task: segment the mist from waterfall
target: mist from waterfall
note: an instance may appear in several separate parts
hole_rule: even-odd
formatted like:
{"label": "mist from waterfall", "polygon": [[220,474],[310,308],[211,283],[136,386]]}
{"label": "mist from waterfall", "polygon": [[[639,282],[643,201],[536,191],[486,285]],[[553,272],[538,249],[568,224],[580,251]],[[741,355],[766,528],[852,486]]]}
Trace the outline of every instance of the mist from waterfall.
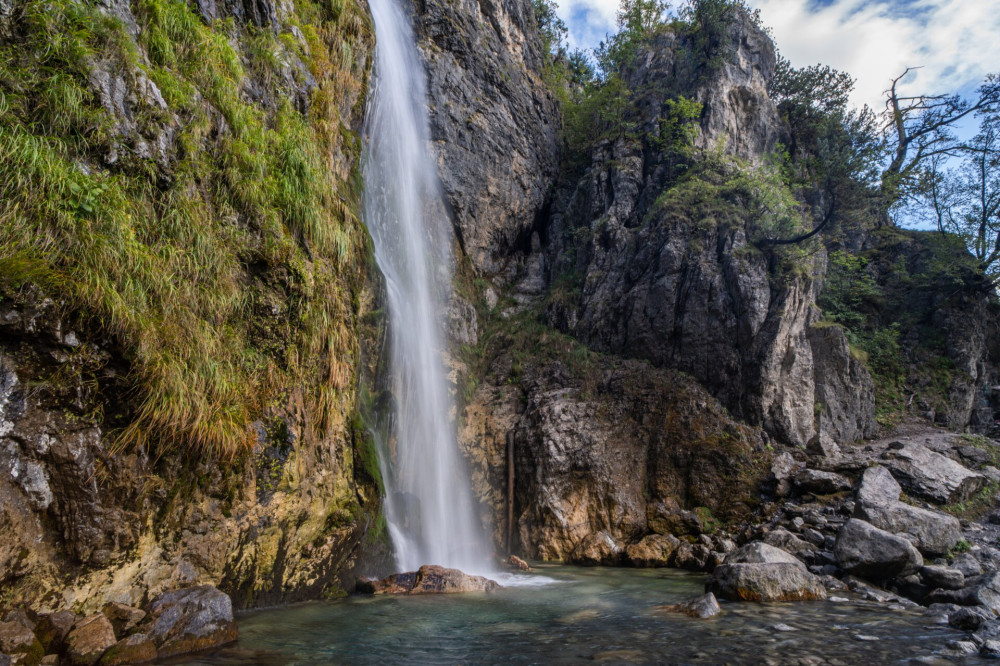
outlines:
{"label": "mist from waterfall", "polygon": [[376,35],[375,75],[365,122],[366,149],[363,166],[364,193],[363,216],[374,242],[376,261],[385,278],[389,316],[390,369],[395,401],[389,440],[380,444],[380,465],[386,489],[385,512],[399,570],[407,572],[425,564],[437,564],[481,573],[491,569],[490,552],[474,510],[468,472],[458,449],[454,424],[449,417],[454,403],[447,389],[442,355],[444,336],[442,329],[452,278],[451,233],[436,174],[436,166],[430,154],[424,67],[418,55],[408,17],[394,0],[370,0]]}

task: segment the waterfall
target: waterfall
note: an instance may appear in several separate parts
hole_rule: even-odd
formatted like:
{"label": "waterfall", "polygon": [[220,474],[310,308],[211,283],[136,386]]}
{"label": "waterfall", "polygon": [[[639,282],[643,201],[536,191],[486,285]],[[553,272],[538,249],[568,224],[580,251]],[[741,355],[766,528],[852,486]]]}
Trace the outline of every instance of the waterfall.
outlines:
{"label": "waterfall", "polygon": [[363,166],[364,193],[363,216],[374,242],[376,261],[385,278],[389,315],[390,359],[395,407],[390,440],[380,444],[380,462],[386,489],[385,512],[399,570],[410,571],[424,564],[436,564],[478,572],[491,570],[489,551],[474,510],[468,474],[457,446],[455,429],[449,415],[454,406],[446,386],[442,354],[444,337],[442,327],[452,276],[451,235],[433,160],[430,154],[424,73],[407,15],[391,0],[370,0],[376,35],[375,75],[365,122],[366,150]]}

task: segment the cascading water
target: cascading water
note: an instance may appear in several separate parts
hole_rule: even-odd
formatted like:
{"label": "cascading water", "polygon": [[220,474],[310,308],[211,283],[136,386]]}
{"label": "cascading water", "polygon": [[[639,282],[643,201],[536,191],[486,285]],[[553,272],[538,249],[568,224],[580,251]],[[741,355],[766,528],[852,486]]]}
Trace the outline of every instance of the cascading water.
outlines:
{"label": "cascading water", "polygon": [[386,282],[390,323],[390,361],[395,399],[394,446],[381,445],[380,458],[386,489],[386,516],[400,571],[412,570],[424,564],[438,564],[468,571],[490,571],[489,550],[474,512],[468,477],[458,450],[454,427],[449,417],[453,404],[446,388],[443,362],[441,321],[451,284],[451,237],[436,175],[436,166],[429,153],[424,75],[407,15],[391,0],[370,0],[376,35],[375,78],[366,120],[366,153],[363,168],[364,189],[363,216],[374,242],[376,260]]}

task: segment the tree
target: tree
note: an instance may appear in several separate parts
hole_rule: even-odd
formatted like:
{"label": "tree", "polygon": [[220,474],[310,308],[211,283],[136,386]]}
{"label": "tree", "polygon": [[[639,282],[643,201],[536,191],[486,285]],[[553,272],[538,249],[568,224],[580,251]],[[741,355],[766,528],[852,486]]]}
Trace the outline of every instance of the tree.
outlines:
{"label": "tree", "polygon": [[941,233],[953,233],[962,237],[984,273],[996,284],[1000,281],[1000,114],[987,114],[982,117],[979,131],[974,138],[957,148],[954,155],[962,160],[959,166],[947,169],[948,162],[943,155],[934,157],[921,172],[914,203],[906,210],[910,215],[933,223]]}
{"label": "tree", "polygon": [[882,222],[889,223],[889,210],[905,198],[912,195],[913,189],[924,177],[923,171],[935,157],[960,157],[965,147],[955,134],[954,127],[962,120],[975,114],[992,114],[1000,110],[1000,79],[995,75],[988,76],[973,100],[967,100],[958,95],[920,95],[908,96],[901,93],[900,86],[904,78],[916,68],[908,68],[894,79],[886,93],[882,132],[890,158],[881,174]]}

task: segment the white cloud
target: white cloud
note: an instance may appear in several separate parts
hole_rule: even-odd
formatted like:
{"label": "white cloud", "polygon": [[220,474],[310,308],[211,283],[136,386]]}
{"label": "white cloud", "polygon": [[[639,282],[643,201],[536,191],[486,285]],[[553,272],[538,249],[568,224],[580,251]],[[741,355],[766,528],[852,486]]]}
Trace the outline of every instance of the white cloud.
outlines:
{"label": "white cloud", "polygon": [[[923,66],[908,80],[909,90],[925,92],[947,92],[970,89],[979,83],[988,72],[1000,70],[1000,0],[834,0],[821,7],[815,0],[750,0],[750,4],[761,9],[764,23],[772,27],[775,39],[782,53],[798,66],[822,63],[847,72],[858,80],[853,102],[881,107],[883,93],[892,78],[909,66]],[[570,27],[571,45],[590,47],[614,28],[618,0],[561,0],[559,14]]]}

